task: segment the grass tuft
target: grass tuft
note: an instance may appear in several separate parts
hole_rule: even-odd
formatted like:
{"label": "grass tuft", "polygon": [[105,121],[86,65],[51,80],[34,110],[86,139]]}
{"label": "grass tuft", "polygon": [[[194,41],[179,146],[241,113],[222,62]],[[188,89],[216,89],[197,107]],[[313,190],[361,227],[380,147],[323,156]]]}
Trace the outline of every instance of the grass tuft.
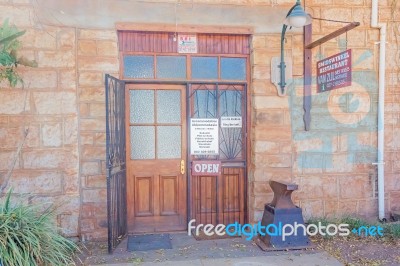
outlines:
{"label": "grass tuft", "polygon": [[339,223],[348,224],[349,224],[349,229],[351,230],[355,228],[357,229],[358,228],[362,226],[367,227],[374,225],[376,225],[371,223],[370,223],[360,218],[355,217],[351,217],[347,216],[340,219]]}
{"label": "grass tuft", "polygon": [[383,233],[384,237],[394,238],[396,239],[400,238],[400,223],[387,223],[383,224],[378,222],[369,222],[363,219],[356,217],[345,216],[341,218],[332,218],[320,217],[322,218],[314,217],[307,220],[307,224],[316,224],[321,223],[321,225],[326,226],[329,224],[348,224],[350,232],[353,228],[357,229],[363,227],[379,226],[383,228]]}
{"label": "grass tuft", "polygon": [[388,235],[394,238],[400,238],[400,223],[388,223],[383,226],[384,230],[384,234],[387,235]]}
{"label": "grass tuft", "polygon": [[15,266],[52,265],[75,265],[73,258],[74,254],[79,250],[77,245],[72,241],[59,234],[59,229],[54,225],[55,207],[50,207],[44,210],[40,210],[43,205],[29,205],[21,203],[12,204],[11,195],[11,189],[7,194],[4,201],[0,203],[0,265]]}

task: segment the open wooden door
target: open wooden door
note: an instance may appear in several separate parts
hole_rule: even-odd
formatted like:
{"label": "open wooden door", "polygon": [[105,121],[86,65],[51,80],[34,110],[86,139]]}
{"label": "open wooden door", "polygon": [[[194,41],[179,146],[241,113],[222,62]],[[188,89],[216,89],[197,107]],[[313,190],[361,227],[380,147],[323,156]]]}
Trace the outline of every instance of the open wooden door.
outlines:
{"label": "open wooden door", "polygon": [[137,84],[127,85],[126,98],[127,174],[127,190],[128,210],[128,229],[130,233],[185,230],[187,226],[187,182],[185,161],[186,157],[186,87],[181,85]]}

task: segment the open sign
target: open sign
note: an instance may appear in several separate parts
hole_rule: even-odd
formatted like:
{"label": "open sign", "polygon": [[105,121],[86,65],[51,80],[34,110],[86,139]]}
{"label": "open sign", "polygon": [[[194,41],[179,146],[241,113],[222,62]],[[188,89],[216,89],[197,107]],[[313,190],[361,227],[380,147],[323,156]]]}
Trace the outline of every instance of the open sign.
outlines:
{"label": "open sign", "polygon": [[192,164],[192,175],[215,176],[217,176],[221,174],[221,161],[193,161]]}

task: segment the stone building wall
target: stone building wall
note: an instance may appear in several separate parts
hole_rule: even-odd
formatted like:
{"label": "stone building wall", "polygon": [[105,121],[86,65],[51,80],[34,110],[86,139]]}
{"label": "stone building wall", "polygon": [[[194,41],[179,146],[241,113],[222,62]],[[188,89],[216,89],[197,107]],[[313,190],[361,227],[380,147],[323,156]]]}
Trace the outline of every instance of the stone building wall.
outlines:
{"label": "stone building wall", "polygon": [[[79,175],[79,159],[76,66],[76,30],[70,27],[54,26],[45,25],[36,19],[34,10],[29,1],[0,1],[0,22],[7,18],[21,30],[26,30],[26,34],[21,38],[22,44],[21,54],[38,62],[39,68],[18,68],[25,82],[23,87],[9,88],[7,83],[2,83],[0,87],[0,183],[12,167],[15,157],[16,163],[11,175],[9,186],[13,188],[13,193],[30,193],[28,198],[29,202],[53,203],[60,205],[57,218],[58,224],[62,227],[65,234],[69,236],[77,236],[79,232],[80,194]],[[20,154],[16,152],[23,142],[25,129],[27,136]]]}
{"label": "stone building wall", "polygon": [[[59,211],[58,222],[68,236],[79,236],[83,239],[105,238],[107,234],[105,159],[105,115],[104,74],[108,73],[118,77],[119,65],[116,30],[108,28],[86,28],[83,19],[78,26],[62,22],[63,14],[58,15],[59,24],[45,21],[38,14],[38,1],[22,0],[0,0],[0,22],[7,17],[21,29],[28,30],[23,37],[23,55],[38,61],[39,68],[19,68],[25,81],[25,88],[10,88],[3,82],[0,91],[0,182],[8,171],[23,137],[24,129],[30,129],[21,153],[17,157],[10,183],[16,193],[31,193],[30,201],[64,203]],[[276,88],[271,82],[271,58],[280,55],[280,30],[272,29],[274,33],[257,30],[251,38],[251,104],[252,110],[251,145],[252,155],[249,173],[249,222],[257,221],[262,214],[264,204],[273,198],[268,183],[271,179],[298,182],[300,190],[294,193],[295,202],[303,208],[306,217],[316,216],[352,214],[371,217],[377,215],[376,167],[371,164],[376,161],[377,147],[378,50],[379,30],[370,28],[371,0],[306,0],[306,11],[317,17],[339,20],[359,21],[361,26],[347,33],[347,48],[353,51],[353,86],[317,95],[313,85],[311,130],[307,132],[303,130],[302,108],[303,44],[302,33],[290,30],[286,36],[286,55],[292,58],[294,83],[289,87],[288,96],[278,97]],[[400,208],[400,141],[397,136],[400,130],[399,44],[399,15],[392,14],[391,0],[380,1],[380,21],[388,23],[385,136],[386,209]],[[287,10],[294,4],[294,0],[230,0],[208,1],[194,0],[194,9],[197,3],[218,7],[279,8]],[[313,50],[313,74],[317,60],[345,50],[345,34]],[[313,20],[313,40],[323,36],[344,24]],[[148,1],[148,3],[174,3],[174,1]]]}
{"label": "stone building wall", "polygon": [[[288,96],[283,98],[276,97],[276,89],[270,82],[270,61],[273,56],[279,56],[279,34],[270,35],[255,35],[252,42],[253,48],[252,84],[253,92],[253,173],[250,194],[250,216],[256,221],[260,219],[263,211],[263,204],[271,200],[273,195],[267,183],[271,179],[296,182],[299,186],[299,191],[293,194],[297,204],[302,207],[305,217],[355,215],[370,218],[377,216],[377,170],[373,163],[377,161],[377,130],[379,30],[370,28],[371,1],[306,1],[306,11],[317,17],[334,20],[351,21],[359,21],[361,25],[347,33],[340,36],[318,47],[313,49],[313,76],[311,120],[311,131],[304,131],[303,112],[303,38],[301,34],[286,33],[286,54],[293,59],[294,84],[289,88]],[[385,181],[386,213],[388,217],[390,210],[399,208],[399,190],[400,180],[398,159],[399,153],[399,142],[395,135],[399,133],[399,50],[397,45],[399,37],[399,18],[390,6],[391,1],[380,1],[379,21],[388,23],[388,39],[386,63],[385,159]],[[353,59],[353,86],[317,95],[315,82],[316,62],[347,49],[352,49]],[[345,25],[339,23],[313,20],[313,41]]]}
{"label": "stone building wall", "polygon": [[388,23],[387,50],[386,64],[387,64],[386,70],[387,72],[386,79],[385,114],[385,187],[388,210],[400,210],[400,139],[399,135],[400,131],[400,37],[400,23],[399,6],[390,8],[389,4],[394,3],[394,1],[388,1],[387,6],[382,9],[381,18]]}
{"label": "stone building wall", "polygon": [[107,212],[106,169],[105,161],[106,147],[105,145],[106,141],[106,121],[104,76],[108,73],[118,77],[118,71],[119,67],[116,31],[106,30],[97,30],[79,29],[77,36],[78,41],[77,46],[78,91],[79,111],[81,168],[80,171],[80,177],[82,189],[81,228],[81,235],[83,239],[100,238],[107,236]]}

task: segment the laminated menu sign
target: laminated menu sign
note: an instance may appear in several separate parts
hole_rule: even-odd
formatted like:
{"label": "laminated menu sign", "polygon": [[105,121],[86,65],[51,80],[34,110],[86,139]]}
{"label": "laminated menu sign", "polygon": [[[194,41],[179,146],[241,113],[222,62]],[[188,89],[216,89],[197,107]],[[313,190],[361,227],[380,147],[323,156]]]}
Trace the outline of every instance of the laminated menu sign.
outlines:
{"label": "laminated menu sign", "polygon": [[218,155],[219,151],[219,144],[218,135],[219,129],[218,125],[219,123],[218,119],[198,118],[192,118],[190,121],[190,140],[191,138],[190,145],[191,155]]}

